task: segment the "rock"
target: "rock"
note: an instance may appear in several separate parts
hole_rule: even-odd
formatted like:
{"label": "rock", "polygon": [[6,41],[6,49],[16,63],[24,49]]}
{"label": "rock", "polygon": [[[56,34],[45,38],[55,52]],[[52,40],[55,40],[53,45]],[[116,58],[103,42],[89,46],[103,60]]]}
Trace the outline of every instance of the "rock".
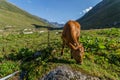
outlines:
{"label": "rock", "polygon": [[88,75],[84,74],[78,71],[73,71],[70,67],[66,66],[60,66],[55,69],[51,71],[46,75],[42,78],[38,80],[101,80],[97,77],[95,77]]}

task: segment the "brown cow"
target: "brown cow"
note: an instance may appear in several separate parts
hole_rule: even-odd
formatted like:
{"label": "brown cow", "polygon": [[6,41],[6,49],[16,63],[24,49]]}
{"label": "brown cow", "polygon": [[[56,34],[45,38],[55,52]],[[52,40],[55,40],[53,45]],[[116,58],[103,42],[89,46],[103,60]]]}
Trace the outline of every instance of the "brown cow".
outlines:
{"label": "brown cow", "polygon": [[64,46],[67,45],[71,50],[71,59],[73,57],[76,61],[76,62],[81,64],[82,62],[83,57],[84,53],[84,47],[80,44],[79,43],[80,29],[80,24],[78,22],[70,20],[71,21],[68,21],[65,25],[63,29],[62,36],[63,43],[62,48],[61,55],[63,55]]}

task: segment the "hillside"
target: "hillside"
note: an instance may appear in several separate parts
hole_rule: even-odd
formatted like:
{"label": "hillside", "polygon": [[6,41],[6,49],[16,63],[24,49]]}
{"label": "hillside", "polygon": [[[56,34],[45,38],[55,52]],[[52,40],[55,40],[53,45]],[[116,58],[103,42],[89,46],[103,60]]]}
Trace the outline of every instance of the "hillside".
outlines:
{"label": "hillside", "polygon": [[50,24],[49,24],[43,20],[43,19],[36,16],[32,15],[25,11],[12,4],[8,2],[6,1],[8,0],[0,0],[0,29],[4,29],[3,30],[10,28],[11,29],[18,29],[31,28],[35,28],[36,26],[34,25],[45,26],[50,26]]}
{"label": "hillside", "polygon": [[93,8],[92,10],[91,10],[87,13],[81,18],[77,20],[83,27],[81,28],[86,29],[94,29],[98,28],[96,29],[103,28],[118,27],[120,27],[120,0],[104,0],[98,4],[94,7]]}

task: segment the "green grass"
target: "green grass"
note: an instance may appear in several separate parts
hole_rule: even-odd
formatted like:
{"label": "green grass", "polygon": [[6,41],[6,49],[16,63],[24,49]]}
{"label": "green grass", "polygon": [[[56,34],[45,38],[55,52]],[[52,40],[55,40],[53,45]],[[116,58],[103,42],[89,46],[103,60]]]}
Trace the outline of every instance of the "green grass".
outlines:
{"label": "green grass", "polygon": [[[102,80],[119,80],[120,78],[120,32],[119,34],[120,29],[118,28],[112,28],[110,29],[90,30],[85,30],[81,32],[80,42],[84,45],[85,49],[85,54],[84,61],[82,65],[76,64],[75,60],[70,58],[70,52],[69,48],[65,48],[64,54],[62,57],[60,56],[61,48],[61,43],[62,43],[60,34],[56,35],[55,32],[57,31],[50,31],[50,46],[48,46],[47,32],[41,34],[36,32],[37,33],[29,34],[10,34],[6,36],[0,36],[0,67],[0,77],[3,77],[9,74],[19,70],[20,71],[27,71],[28,73],[25,78],[26,79],[32,80],[36,80],[41,77],[47,73],[51,70],[55,68],[60,65],[67,65],[72,67],[72,69],[85,73],[90,75],[99,77]],[[41,56],[34,58],[31,56],[37,51],[41,51],[39,52],[43,53]]]}

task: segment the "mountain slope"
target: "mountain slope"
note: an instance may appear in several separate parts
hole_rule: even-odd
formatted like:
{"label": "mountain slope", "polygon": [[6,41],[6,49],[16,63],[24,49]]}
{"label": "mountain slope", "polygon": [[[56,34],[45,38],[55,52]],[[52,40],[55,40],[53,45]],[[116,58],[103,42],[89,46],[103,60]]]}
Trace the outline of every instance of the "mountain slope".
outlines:
{"label": "mountain slope", "polygon": [[36,16],[32,15],[25,11],[21,9],[10,3],[5,0],[0,0],[0,29],[4,29],[7,25],[8,26],[16,28],[25,28],[26,27],[33,28],[36,27],[32,24],[34,24],[42,26],[49,26],[49,24],[47,23],[42,19]]}
{"label": "mountain slope", "polygon": [[114,27],[112,26],[116,27],[120,27],[120,0],[104,0],[98,4],[94,7],[93,8],[92,10],[91,10],[87,13],[81,18],[77,20],[80,24],[81,23],[83,29],[94,29],[98,28],[96,29],[101,28],[105,28]]}

